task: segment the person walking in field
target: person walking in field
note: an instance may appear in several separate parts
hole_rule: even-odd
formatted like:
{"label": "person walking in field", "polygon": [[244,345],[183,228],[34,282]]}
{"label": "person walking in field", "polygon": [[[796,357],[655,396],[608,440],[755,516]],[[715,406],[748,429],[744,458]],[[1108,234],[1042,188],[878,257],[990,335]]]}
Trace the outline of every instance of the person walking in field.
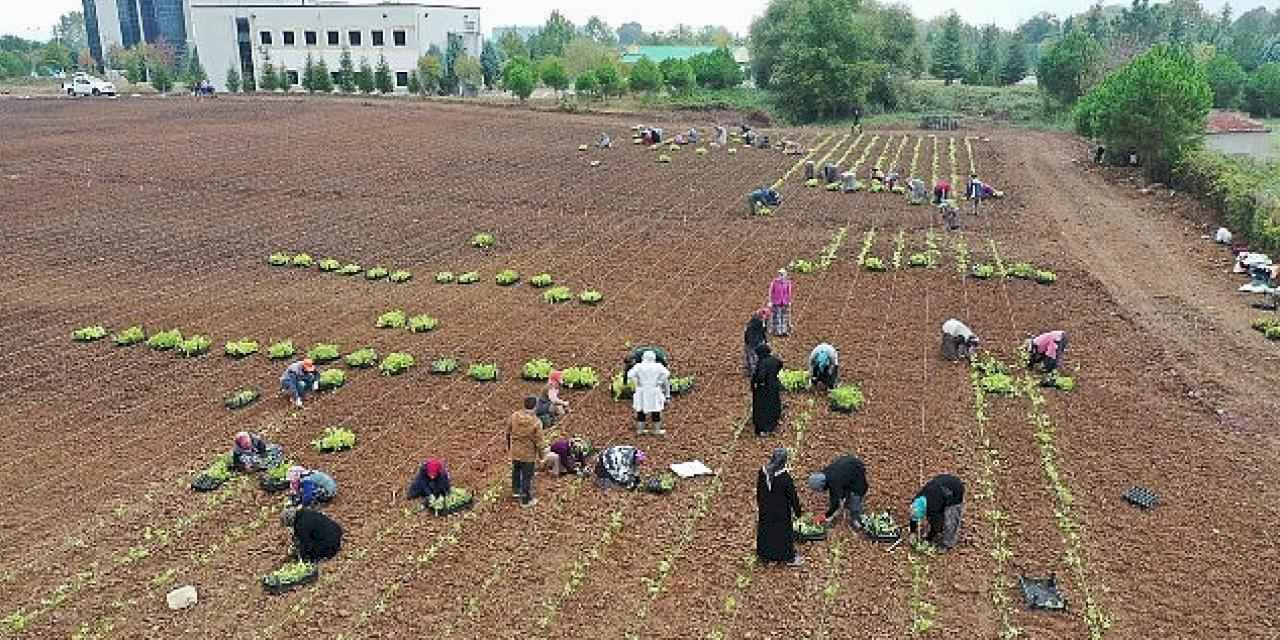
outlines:
{"label": "person walking in field", "polygon": [[837,349],[828,343],[824,342],[817,345],[811,352],[808,359],[811,379],[817,383],[821,383],[829,390],[838,385],[838,378],[839,356]]}
{"label": "person walking in field", "polygon": [[234,436],[231,454],[232,460],[232,468],[237,471],[246,472],[260,471],[277,464],[283,459],[282,447],[268,442],[258,434],[242,431]]}
{"label": "person walking in field", "polygon": [[757,349],[759,360],[751,381],[752,395],[752,419],[755,434],[759,437],[764,437],[773,433],[776,429],[782,413],[781,390],[781,383],[777,376],[783,367],[781,360],[772,354],[772,351],[768,344],[761,344]]}
{"label": "person walking in field", "polygon": [[919,528],[923,520],[927,525],[927,532],[923,537],[924,541],[940,546],[944,549],[951,549],[957,543],[962,520],[965,486],[958,477],[948,474],[941,474],[928,481],[916,495],[910,505],[909,529],[918,542],[922,537]]}
{"label": "person walking in field", "polygon": [[282,525],[291,530],[294,549],[300,560],[307,562],[315,562],[335,557],[340,550],[343,534],[342,526],[322,513],[309,509],[290,508],[285,510],[281,516]]}
{"label": "person walking in field", "polygon": [[791,329],[790,322],[790,309],[793,298],[793,284],[784,268],[778,270],[778,275],[770,282],[769,293],[771,327],[773,335],[784,337],[788,335]]}
{"label": "person walking in field", "polygon": [[445,465],[444,461],[436,458],[429,458],[420,465],[414,479],[409,486],[406,493],[408,499],[422,499],[427,502],[434,498],[444,498],[451,492],[451,481]]}
{"label": "person walking in field", "polygon": [[648,460],[646,454],[641,450],[635,447],[627,445],[615,445],[604,450],[600,455],[597,461],[595,473],[601,488],[617,487],[633,490],[640,484],[639,466]]}
{"label": "person walking in field", "polygon": [[1027,340],[1025,347],[1028,352],[1027,368],[1032,369],[1040,366],[1046,374],[1051,374],[1061,366],[1067,344],[1067,336],[1065,332],[1060,330],[1056,330],[1043,333]]}
{"label": "person walking in field", "polygon": [[803,558],[796,554],[795,550],[792,521],[801,516],[801,506],[794,483],[788,468],[789,456],[786,448],[776,448],[768,461],[759,471],[756,486],[756,501],[758,516],[756,539],[757,557],[764,562],[777,562],[795,566],[803,563]]}
{"label": "person walking in field", "polygon": [[836,458],[821,471],[810,474],[807,481],[808,486],[815,491],[826,491],[828,495],[828,507],[824,514],[815,518],[815,524],[824,525],[840,513],[841,509],[847,510],[848,522],[849,526],[856,529],[861,528],[861,519],[865,497],[868,491],[868,487],[864,463],[857,457],[845,454]]}
{"label": "person walking in field", "polygon": [[541,433],[542,423],[536,416],[537,398],[531,396],[524,399],[524,409],[513,412],[508,421],[507,445],[512,461],[512,483],[513,497],[518,498],[524,507],[533,506],[536,502],[533,493],[533,487],[535,467],[542,457],[543,445]]}
{"label": "person walking in field", "polygon": [[286,476],[289,483],[289,496],[293,506],[309,507],[321,503],[326,503],[336,497],[337,489],[336,481],[329,475],[319,470],[309,470],[301,466],[293,465],[287,472]]}
{"label": "person walking in field", "polygon": [[280,379],[281,390],[290,396],[295,406],[299,408],[303,406],[303,399],[308,392],[317,391],[319,383],[319,373],[313,360],[308,358],[292,362],[285,370]]}
{"label": "person walking in field", "polygon": [[667,367],[657,361],[656,352],[647,349],[642,355],[640,363],[631,368],[627,375],[628,381],[636,385],[632,400],[635,413],[635,426],[637,435],[643,435],[650,429],[646,422],[646,416],[652,422],[652,434],[662,435],[666,433],[662,420],[662,412],[670,398],[670,373]]}
{"label": "person walking in field", "polygon": [[554,441],[547,449],[543,456],[542,463],[543,468],[550,471],[557,476],[572,474],[582,475],[586,473],[586,463],[591,447],[588,441],[581,438],[573,438],[563,437]]}
{"label": "person walking in field", "polygon": [[944,322],[942,326],[942,352],[945,358],[950,361],[967,360],[975,354],[980,341],[978,336],[968,327],[959,320],[952,318]]}
{"label": "person walking in field", "polygon": [[754,374],[758,360],[758,356],[756,352],[757,347],[767,342],[767,334],[765,323],[769,316],[769,307],[763,307],[754,313],[748,322],[744,334],[744,369],[748,377]]}

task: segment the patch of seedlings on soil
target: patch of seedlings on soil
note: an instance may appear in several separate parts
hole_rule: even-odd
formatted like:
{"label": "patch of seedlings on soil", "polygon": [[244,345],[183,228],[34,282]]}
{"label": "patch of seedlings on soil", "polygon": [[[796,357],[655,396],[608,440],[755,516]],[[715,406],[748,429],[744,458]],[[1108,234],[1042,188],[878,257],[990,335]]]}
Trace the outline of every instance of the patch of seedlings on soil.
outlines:
{"label": "patch of seedlings on soil", "polygon": [[320,373],[318,381],[319,390],[333,390],[345,385],[345,372],[340,369],[326,369]]}
{"label": "patch of seedlings on soil", "polygon": [[468,284],[473,284],[478,282],[480,278],[479,272],[473,271],[460,274],[457,278],[457,283],[465,285]]}
{"label": "patch of seedlings on soil", "polygon": [[496,364],[490,363],[474,363],[468,366],[468,375],[474,380],[484,382],[493,381],[497,379],[498,371]]}
{"label": "patch of seedlings on soil", "polygon": [[128,346],[139,343],[145,340],[146,338],[143,328],[139,325],[133,325],[113,335],[111,340],[118,346]]}
{"label": "patch of seedlings on soil", "polygon": [[856,384],[846,383],[837,386],[829,392],[829,396],[830,408],[835,411],[843,413],[851,413],[861,408],[865,403],[865,398],[860,388]]}
{"label": "patch of seedlings on soil", "polygon": [[694,376],[676,377],[672,376],[669,380],[670,391],[673,396],[685,394],[691,391],[695,382]]}
{"label": "patch of seedlings on soil", "polygon": [[566,302],[572,299],[573,295],[570,289],[564,286],[555,286],[544,292],[542,296],[544,301],[550,303],[561,303]]}
{"label": "patch of seedlings on soil", "polygon": [[321,272],[336,272],[341,268],[342,264],[340,261],[330,258],[319,260],[318,267]]}
{"label": "patch of seedlings on soil", "polygon": [[861,249],[857,257],[857,264],[860,266],[864,266],[874,242],[876,233],[875,228],[873,227],[865,232]]}
{"label": "patch of seedlings on soil", "polygon": [[814,522],[812,514],[806,514],[801,517],[793,520],[793,534],[796,539],[802,541],[813,541],[825,539],[827,534],[826,528]]}
{"label": "patch of seedlings on soil", "polygon": [[517,271],[510,269],[506,269],[495,274],[495,282],[500,286],[510,286],[519,282],[520,276]]}
{"label": "patch of seedlings on soil", "polygon": [[495,244],[495,238],[492,234],[485,232],[478,232],[471,237],[470,244],[472,247],[484,249],[492,248]]}
{"label": "patch of seedlings on soil", "polygon": [[407,320],[405,312],[397,309],[380,314],[376,320],[375,325],[376,328],[385,328],[400,329],[405,327]]}
{"label": "patch of seedlings on soil", "polygon": [[991,253],[995,277],[1004,278],[1008,277],[1008,272],[1000,254],[996,243],[993,239],[988,239],[988,246]]}
{"label": "patch of seedlings on soil", "polygon": [[455,277],[453,273],[448,271],[442,271],[436,273],[434,277],[435,282],[442,284],[449,284],[455,282]]}
{"label": "patch of seedlings on soil", "polygon": [[913,268],[926,267],[929,265],[929,259],[926,253],[912,253],[908,259],[908,266]]}
{"label": "patch of seedlings on soil", "polygon": [[813,262],[805,259],[795,259],[788,264],[787,269],[789,273],[807,274],[812,273],[817,269]]}
{"label": "patch of seedlings on soil", "polygon": [[593,368],[589,367],[571,367],[563,370],[562,382],[565,387],[571,389],[588,389],[593,388],[599,384],[599,380],[597,375]]}
{"label": "patch of seedlings on soil", "polygon": [[447,515],[469,507],[474,501],[472,494],[466,489],[458,487],[452,487],[447,495],[438,497],[432,497],[427,500],[427,506],[435,515]]}
{"label": "patch of seedlings on soil", "polygon": [[348,276],[353,276],[362,272],[363,268],[357,263],[348,263],[341,267],[337,272],[339,275]]}
{"label": "patch of seedlings on soil", "polygon": [[340,354],[338,345],[329,343],[318,343],[307,351],[307,357],[311,359],[316,363],[322,364],[335,361],[340,358]]}
{"label": "patch of seedlings on soil", "polygon": [[973,361],[971,366],[978,374],[977,382],[985,394],[1004,395],[1011,395],[1016,392],[1015,381],[1008,368],[1005,364],[988,355],[983,355]]}
{"label": "patch of seedlings on soil", "polygon": [[383,375],[396,375],[401,373],[410,368],[414,365],[414,359],[411,355],[406,353],[394,352],[386,355],[380,364],[379,368]]}
{"label": "patch of seedlings on soil", "polygon": [[903,256],[905,245],[905,231],[901,230],[895,235],[895,246],[892,258],[892,267],[895,271],[901,269]]}
{"label": "patch of seedlings on soil", "polygon": [[234,409],[238,409],[248,405],[257,400],[259,396],[259,392],[251,388],[244,388],[234,393],[224,400],[224,404],[227,408]]}
{"label": "patch of seedlings on soil", "polygon": [[591,305],[599,304],[603,299],[602,293],[596,290],[587,290],[580,293],[578,297],[580,302],[584,304]]}
{"label": "patch of seedlings on soil", "polygon": [[292,257],[290,254],[282,252],[276,252],[269,255],[268,260],[269,264],[273,266],[289,266],[291,262]]}
{"label": "patch of seedlings on soil", "polygon": [[294,346],[291,340],[285,340],[268,345],[268,354],[269,358],[274,360],[285,359],[292,357],[296,351]]}
{"label": "patch of seedlings on soil", "polygon": [[183,338],[181,332],[177,329],[170,329],[172,330],[158,332],[147,339],[147,345],[153,349],[158,350],[171,350],[177,347],[181,343]]}
{"label": "patch of seedlings on soil", "polygon": [[927,544],[912,545],[909,549],[908,554],[911,576],[911,593],[909,599],[909,608],[911,615],[910,635],[919,636],[928,632],[936,625],[937,606],[926,599],[925,594],[929,587],[928,572],[928,560],[936,553],[933,547]]}
{"label": "patch of seedlings on soil", "polygon": [[795,370],[783,369],[778,374],[778,378],[784,391],[798,391],[810,389],[811,383],[810,372],[806,370]]}
{"label": "patch of seedlings on soil", "polygon": [[635,389],[635,384],[626,379],[623,373],[619,372],[612,377],[610,388],[611,394],[615,401],[629,399],[633,396]]}
{"label": "patch of seedlings on soil", "polygon": [[316,449],[322,452],[335,452],[348,450],[355,447],[357,439],[355,433],[345,427],[340,426],[326,428],[321,437],[311,442],[311,445]]}
{"label": "patch of seedlings on soil", "polygon": [[447,375],[452,373],[457,370],[459,363],[454,358],[440,358],[433,361],[430,366],[431,373],[439,375]]}
{"label": "patch of seedlings on soil", "polygon": [[183,339],[175,348],[177,354],[187,357],[193,357],[206,354],[211,343],[207,336],[195,335]]}
{"label": "patch of seedlings on soil", "polygon": [[663,472],[658,475],[646,481],[642,484],[642,489],[647,493],[663,495],[671,493],[675,488],[677,480],[673,473]]}
{"label": "patch of seedlings on soil", "polygon": [[992,577],[993,582],[991,592],[992,603],[999,617],[1001,626],[999,635],[1002,640],[1010,640],[1021,635],[1021,631],[1012,621],[1012,608],[1009,593],[1014,585],[1008,574],[1007,567],[1014,554],[1008,544],[1009,529],[1008,516],[996,508],[997,472],[1000,466],[999,452],[992,443],[987,428],[989,420],[987,413],[986,391],[981,383],[982,371],[976,367],[971,367],[969,377],[974,399],[975,439],[981,468],[977,478],[978,491],[976,498],[987,502],[989,506],[983,513],[992,533],[991,549],[989,553],[995,564]]}
{"label": "patch of seedlings on soil", "polygon": [[227,356],[234,358],[243,358],[257,353],[259,349],[259,342],[244,338],[238,340],[225,342],[224,351]]}
{"label": "patch of seedlings on soil", "polygon": [[882,272],[886,271],[886,267],[881,259],[875,256],[866,258],[863,262],[863,265],[866,270],[874,272]]}
{"label": "patch of seedlings on soil", "polygon": [[72,337],[74,341],[81,342],[89,342],[99,340],[106,336],[108,332],[106,328],[100,325],[88,326],[76,330],[72,332]]}
{"label": "patch of seedlings on soil", "polygon": [[657,163],[667,164],[671,162],[671,157],[666,154],[660,154],[657,158]]}
{"label": "patch of seedlings on soil", "polygon": [[824,271],[828,269],[834,262],[838,251],[843,244],[847,236],[848,230],[847,226],[841,226],[836,231],[832,238],[819,256],[818,263],[818,267]]}
{"label": "patch of seedlings on soil", "polygon": [[995,276],[996,271],[995,267],[989,264],[977,264],[972,267],[970,274],[975,278],[982,279],[989,279]]}
{"label": "patch of seedlings on soil", "polygon": [[957,236],[953,239],[952,246],[953,252],[956,264],[956,272],[962,276],[968,272],[969,256],[967,242],[963,236]]}
{"label": "patch of seedlings on soil", "polygon": [[291,258],[290,263],[292,267],[307,268],[314,266],[315,262],[312,256],[304,252],[296,254]]}
{"label": "patch of seedlings on soil", "polygon": [[264,472],[259,482],[261,488],[269,493],[273,493],[281,491],[289,487],[289,482],[287,477],[288,471],[293,465],[292,461],[282,460],[281,461],[267,468]]}
{"label": "patch of seedlings on soil", "polygon": [[307,562],[299,561],[287,564],[261,579],[264,590],[273,594],[283,593],[288,591],[313,582],[318,578],[319,573],[317,565]]}
{"label": "patch of seedlings on soil", "polygon": [[897,540],[901,535],[900,526],[888,511],[861,513],[860,522],[863,532],[873,539],[880,541]]}
{"label": "patch of seedlings on soil", "polygon": [[353,368],[367,368],[376,364],[378,359],[378,354],[376,350],[372,348],[361,348],[347,355],[344,360],[346,365]]}
{"label": "patch of seedlings on soil", "polygon": [[552,361],[542,358],[538,358],[529,361],[524,364],[521,375],[522,379],[533,381],[546,381],[554,368]]}
{"label": "patch of seedlings on soil", "polygon": [[407,270],[395,270],[390,273],[388,277],[389,281],[393,283],[402,283],[407,282],[413,278],[412,273]]}
{"label": "patch of seedlings on soil", "polygon": [[414,333],[421,333],[428,332],[435,329],[439,325],[439,320],[431,316],[424,314],[420,314],[409,318],[408,325],[409,330]]}
{"label": "patch of seedlings on soil", "polygon": [[532,286],[538,288],[543,288],[551,286],[554,281],[552,275],[545,273],[541,273],[534,276],[529,281]]}
{"label": "patch of seedlings on soil", "polygon": [[365,272],[365,279],[373,281],[388,277],[390,273],[389,270],[384,267],[376,266],[369,269]]}

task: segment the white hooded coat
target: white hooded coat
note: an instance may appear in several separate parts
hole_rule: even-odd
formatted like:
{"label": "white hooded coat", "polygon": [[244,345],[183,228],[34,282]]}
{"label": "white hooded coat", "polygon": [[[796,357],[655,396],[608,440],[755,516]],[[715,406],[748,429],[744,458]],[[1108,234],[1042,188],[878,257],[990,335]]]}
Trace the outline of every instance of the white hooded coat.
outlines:
{"label": "white hooded coat", "polygon": [[633,366],[627,376],[629,381],[635,384],[636,388],[633,397],[633,411],[646,413],[661,412],[669,395],[669,372],[667,368],[656,361],[656,354],[652,351],[645,351],[642,356],[642,362]]}

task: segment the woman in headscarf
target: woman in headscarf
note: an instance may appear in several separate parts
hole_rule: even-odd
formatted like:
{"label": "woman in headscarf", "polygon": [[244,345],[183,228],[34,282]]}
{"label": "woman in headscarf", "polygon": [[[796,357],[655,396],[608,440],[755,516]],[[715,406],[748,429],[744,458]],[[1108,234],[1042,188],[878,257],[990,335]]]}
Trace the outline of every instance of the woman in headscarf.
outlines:
{"label": "woman in headscarf", "polygon": [[776,428],[782,412],[781,393],[781,384],[777,376],[783,367],[781,360],[772,354],[770,347],[765,343],[756,348],[759,360],[752,378],[752,419],[756,436],[764,436],[773,432]]}
{"label": "woman in headscarf", "polygon": [[790,308],[792,301],[792,282],[789,278],[785,269],[779,269],[778,274],[771,282],[769,292],[769,300],[771,307],[772,331],[775,336],[788,336],[790,329]]}
{"label": "woman in headscarf", "polygon": [[656,352],[647,349],[643,354],[640,363],[630,369],[626,378],[636,386],[632,400],[635,413],[635,426],[637,434],[643,434],[647,432],[646,416],[651,420],[653,433],[657,435],[664,435],[665,431],[661,415],[666,403],[670,398],[669,370],[662,364],[658,362]]}
{"label": "woman in headscarf", "polygon": [[289,468],[286,475],[289,485],[289,494],[292,503],[297,506],[308,507],[318,503],[327,503],[336,496],[337,488],[336,481],[326,473],[316,470],[308,470],[301,466],[296,465]]}
{"label": "woman in headscarf", "polygon": [[421,465],[415,478],[409,487],[407,493],[408,499],[422,498],[428,501],[432,498],[442,498],[449,494],[451,487],[450,477],[442,460],[435,458],[430,458]]}
{"label": "woman in headscarf", "polygon": [[320,512],[308,509],[288,508],[281,515],[281,524],[291,530],[295,552],[302,561],[311,562],[332,558],[337,555],[341,546],[343,531],[340,525]]}
{"label": "woman in headscarf", "polygon": [[562,371],[552,371],[549,375],[543,391],[537,401],[535,413],[545,427],[549,427],[559,421],[567,412],[569,404],[560,398],[560,391],[562,383]]}
{"label": "woman in headscarf", "polygon": [[542,462],[542,466],[558,476],[566,475],[571,473],[581,475],[586,472],[586,459],[590,452],[590,443],[582,438],[561,437],[553,442],[544,454]]}
{"label": "woman in headscarf", "polygon": [[750,376],[754,374],[758,359],[756,352],[757,347],[767,342],[767,333],[765,323],[769,316],[769,307],[762,307],[754,313],[746,326],[744,333],[744,367],[746,371],[746,375]]}
{"label": "woman in headscarf", "polygon": [[630,489],[635,489],[640,483],[639,466],[647,460],[646,454],[636,447],[625,445],[616,445],[604,450],[599,457],[596,468],[596,475],[602,488],[608,488],[614,486]]}
{"label": "woman in headscarf", "polygon": [[801,515],[801,507],[793,480],[788,469],[788,451],[784,448],[777,448],[758,474],[756,490],[756,499],[758,511],[758,520],[756,540],[757,554],[761,561],[787,563],[793,566],[800,564],[804,560],[795,553],[792,521]]}
{"label": "woman in headscarf", "polygon": [[235,434],[233,448],[231,452],[233,469],[237,471],[249,472],[262,470],[279,463],[282,457],[280,446],[270,444],[258,434],[242,431]]}

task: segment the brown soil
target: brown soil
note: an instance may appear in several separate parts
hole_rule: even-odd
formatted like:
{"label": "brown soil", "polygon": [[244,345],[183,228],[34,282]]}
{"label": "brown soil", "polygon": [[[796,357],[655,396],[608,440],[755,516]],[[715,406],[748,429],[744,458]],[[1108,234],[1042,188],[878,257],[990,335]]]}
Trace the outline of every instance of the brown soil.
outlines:
{"label": "brown soil", "polygon": [[[955,471],[975,488],[981,466],[969,377],[938,354],[937,327],[948,317],[964,318],[1006,360],[1027,332],[1061,327],[1072,334],[1067,362],[1080,387],[1072,393],[1045,392],[1061,476],[1073,495],[1085,570],[1071,570],[1025,398],[989,398],[989,445],[1000,454],[993,497],[969,499],[962,546],[930,558],[921,597],[937,607],[931,636],[989,638],[1001,632],[988,510],[1008,514],[1010,557],[1002,575],[1057,573],[1071,606],[1069,614],[1027,613],[1012,591],[1011,621],[1030,638],[1087,638],[1083,589],[1114,619],[1106,637],[1268,637],[1272,623],[1266,596],[1280,559],[1264,533],[1279,524],[1274,423],[1275,349],[1254,331],[1222,250],[1201,239],[1212,221],[1185,195],[1141,195],[1122,171],[1090,169],[1083,144],[1064,136],[992,129],[973,141],[976,166],[1007,195],[948,237],[930,207],[908,207],[896,196],[807,189],[797,171],[781,187],[786,201],[773,218],[745,218],[744,193],[783,176],[799,159],[771,152],[675,151],[670,166],[626,140],[611,152],[576,152],[602,129],[620,134],[633,118],[385,102],[225,99],[0,101],[7,134],[0,162],[0,197],[7,213],[0,263],[9,279],[0,306],[5,462],[0,479],[10,489],[0,519],[0,565],[0,617],[18,613],[31,637],[161,637],[251,628],[262,638],[317,633],[346,637],[553,637],[588,628],[622,629],[635,637],[904,637],[913,625],[911,571],[905,546],[892,554],[839,526],[827,542],[803,545],[807,565],[793,570],[753,564],[755,472],[774,446],[794,446],[797,481],[841,452],[855,452],[869,464],[869,507],[901,514],[912,493],[932,474]],[[523,362],[539,356],[613,375],[627,344],[662,343],[697,387],[668,410],[669,436],[643,441],[654,467],[697,457],[720,476],[684,482],[667,497],[598,490],[591,481],[537,477],[538,506],[523,511],[510,500],[504,418],[537,386],[517,378]],[[187,484],[242,429],[262,431],[302,464],[331,471],[342,487],[329,511],[347,530],[341,557],[323,565],[321,582],[288,596],[265,596],[256,580],[280,563],[287,541],[276,521],[280,500],[243,478],[210,495],[193,494]],[[851,417],[832,413],[823,394],[789,394],[783,426],[776,437],[758,441],[744,425],[751,401],[741,371],[741,329],[779,265],[816,257],[842,225],[849,231],[830,269],[797,276],[796,331],[775,345],[793,369],[821,339],[840,347],[843,379],[861,384],[869,404]],[[266,345],[279,339],[412,353],[419,365],[398,378],[350,370],[346,386],[295,411],[273,393],[282,362],[222,357],[222,342],[244,336]],[[443,455],[459,483],[479,496],[474,509],[445,519],[419,513],[398,497],[421,459]],[[212,353],[199,358],[68,340],[73,328],[96,323],[208,334]],[[573,407],[563,429],[599,445],[632,442],[628,405],[612,401],[606,386],[566,394]],[[878,133],[863,170],[909,135],[899,166],[923,135],[918,173],[928,179],[935,152],[924,132],[870,131],[856,147],[844,131],[774,132],[795,138],[851,165]],[[401,285],[266,264],[277,249],[413,271],[414,280]],[[603,305],[547,305],[528,283],[501,289],[491,279],[503,267],[605,294]],[[965,278],[955,256],[962,242],[971,263],[1030,261],[1057,271],[1057,284]],[[428,362],[441,355],[499,364],[498,383],[429,375]],[[425,335],[373,328],[377,314],[396,308],[438,317],[441,327]],[[361,438],[352,452],[324,456],[307,446],[325,427],[342,424]],[[201,604],[177,614],[164,608],[164,592],[181,583],[199,587]],[[1135,483],[1155,489],[1164,502],[1152,512],[1137,511],[1118,497]],[[221,407],[223,396],[246,384],[264,389],[262,401],[235,413]],[[891,270],[873,274],[855,264],[867,232],[875,228],[871,249]],[[905,268],[931,238],[942,252],[937,269]],[[940,137],[940,176],[968,172],[963,138],[953,167]],[[475,285],[438,285],[434,272],[480,271]],[[466,245],[482,229],[499,238],[491,251]],[[821,510],[824,498],[801,489],[807,510]],[[704,123],[662,120],[668,131]],[[900,233],[903,269],[891,269]]]}

